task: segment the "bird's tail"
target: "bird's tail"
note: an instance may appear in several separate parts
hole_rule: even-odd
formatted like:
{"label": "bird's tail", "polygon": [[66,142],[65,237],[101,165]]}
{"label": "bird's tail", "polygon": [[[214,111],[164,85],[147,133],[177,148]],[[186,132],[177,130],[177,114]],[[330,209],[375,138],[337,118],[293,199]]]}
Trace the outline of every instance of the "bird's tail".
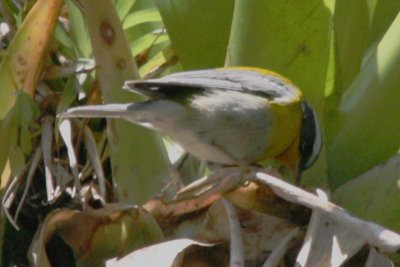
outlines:
{"label": "bird's tail", "polygon": [[66,111],[62,113],[58,114],[58,117],[63,118],[86,117],[109,118],[124,118],[128,113],[130,109],[135,104],[130,103],[128,104],[113,104],[97,105],[93,105],[78,107],[71,108]]}

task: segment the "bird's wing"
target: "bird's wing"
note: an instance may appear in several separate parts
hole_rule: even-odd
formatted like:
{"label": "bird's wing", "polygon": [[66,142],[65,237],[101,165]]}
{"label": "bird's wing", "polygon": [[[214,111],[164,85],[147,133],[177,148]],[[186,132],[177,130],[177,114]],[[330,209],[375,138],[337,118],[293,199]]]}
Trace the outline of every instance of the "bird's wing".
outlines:
{"label": "bird's wing", "polygon": [[[248,69],[227,68],[227,69],[200,70],[183,72],[170,75],[157,79],[130,81],[126,82],[124,88],[128,90],[138,92],[152,98],[156,97],[159,93],[168,94],[168,90],[185,87],[190,88],[212,89],[225,90],[234,90],[258,95],[269,98],[272,100],[286,100],[296,98],[301,98],[300,92],[295,86],[279,76],[267,74]],[[160,89],[163,89],[161,93]]]}

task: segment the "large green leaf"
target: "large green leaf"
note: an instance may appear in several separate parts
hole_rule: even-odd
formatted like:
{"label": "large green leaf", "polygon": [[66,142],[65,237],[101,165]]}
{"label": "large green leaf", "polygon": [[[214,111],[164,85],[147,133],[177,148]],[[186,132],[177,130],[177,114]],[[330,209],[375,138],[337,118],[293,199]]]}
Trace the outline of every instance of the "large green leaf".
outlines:
{"label": "large green leaf", "polygon": [[[154,132],[120,120],[108,120],[108,131],[113,178],[116,184],[116,188],[120,202],[141,203],[158,192],[169,177],[169,169],[167,156],[160,138]],[[121,89],[125,81],[139,78],[138,71],[113,3],[111,0],[98,1],[94,0],[80,1],[83,5],[97,68],[97,75],[104,99],[106,103],[137,101],[143,98]]]}
{"label": "large green leaf", "polygon": [[288,1],[274,0],[269,1],[259,0],[248,1],[243,0],[236,1],[228,52],[226,59],[229,65],[243,65],[263,67],[277,72],[291,79],[305,94],[307,98],[317,110],[322,110],[329,56],[332,21],[332,1],[313,0],[307,1],[300,1],[292,0]]}
{"label": "large green leaf", "polygon": [[341,91],[345,88],[347,88],[359,71],[365,50],[366,50],[366,41],[369,33],[370,17],[370,13],[367,2],[366,0],[356,0],[352,1],[342,0],[336,0],[334,17],[335,31],[335,46],[337,59],[336,83],[335,90]]}
{"label": "large green leaf", "polygon": [[367,0],[370,7],[371,12],[370,17],[371,22],[367,44],[369,47],[382,38],[384,34],[400,11],[400,1],[396,0]]}
{"label": "large green leaf", "polygon": [[382,224],[396,231],[400,232],[400,214],[398,211],[400,200],[399,188],[400,184],[400,155],[396,155],[386,163],[379,165],[371,170],[339,187],[334,193],[334,200],[347,209],[362,217]]}
{"label": "large green leaf", "polygon": [[328,157],[330,184],[335,188],[394,155],[398,150],[400,143],[400,125],[398,121],[400,114],[400,107],[398,99],[400,99],[400,13],[396,18],[378,45],[368,56],[362,68],[344,95],[339,110],[341,118],[339,122],[338,132],[329,148]]}
{"label": "large green leaf", "polygon": [[358,0],[352,1],[340,0],[336,0],[334,18],[334,41],[332,45],[333,51],[331,68],[332,72],[332,77],[327,79],[332,81],[332,85],[327,92],[327,103],[325,109],[328,118],[325,125],[326,134],[325,143],[328,147],[341,126],[340,125],[338,107],[339,107],[342,95],[349,87],[361,69],[362,65],[371,50],[374,50],[400,9],[400,1],[374,0]]}
{"label": "large green leaf", "polygon": [[220,67],[224,65],[224,59],[228,43],[234,4],[234,0],[204,0],[198,1],[176,0],[158,0],[157,5],[159,9],[165,25],[174,47],[184,69],[198,69],[205,68]]}

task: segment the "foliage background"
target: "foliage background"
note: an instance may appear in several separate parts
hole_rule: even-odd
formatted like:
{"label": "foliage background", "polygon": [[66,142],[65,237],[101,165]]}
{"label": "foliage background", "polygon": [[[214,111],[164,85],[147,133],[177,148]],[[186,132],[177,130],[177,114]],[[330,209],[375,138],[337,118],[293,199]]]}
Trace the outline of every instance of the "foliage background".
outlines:
{"label": "foliage background", "polygon": [[[219,67],[225,65],[246,65],[267,68],[282,74],[299,86],[318,113],[324,132],[324,148],[316,165],[305,174],[304,184],[310,188],[321,187],[331,192],[333,200],[363,218],[377,222],[396,231],[400,231],[399,205],[399,163],[400,125],[398,121],[400,110],[398,103],[400,80],[400,1],[384,0],[312,0],[308,1],[218,0],[191,1],[185,0],[137,1],[82,1],[60,0],[16,1],[6,0],[1,2],[2,44],[0,71],[0,119],[2,126],[0,141],[1,192],[6,213],[2,218],[1,232],[3,244],[2,259],[5,265],[18,261],[27,264],[25,255],[38,225],[51,210],[61,207],[81,208],[82,202],[67,190],[78,186],[77,180],[84,180],[82,187],[92,181],[91,189],[101,191],[96,181],[104,175],[107,193],[100,194],[105,200],[141,204],[160,191],[170,178],[168,151],[159,135],[120,121],[109,121],[106,128],[103,120],[82,123],[90,126],[99,160],[105,170],[103,175],[85,159],[95,157],[85,150],[81,136],[73,147],[77,152],[77,166],[67,162],[68,153],[60,138],[56,114],[72,105],[88,103],[138,101],[140,97],[131,95],[119,89],[125,80],[162,75],[183,70]],[[198,176],[198,166],[194,163],[185,169],[189,177]],[[7,212],[22,231],[15,232],[6,219]],[[26,249],[14,250],[13,239]],[[103,42],[111,33],[112,43]],[[82,125],[72,125],[77,129],[84,129]]]}

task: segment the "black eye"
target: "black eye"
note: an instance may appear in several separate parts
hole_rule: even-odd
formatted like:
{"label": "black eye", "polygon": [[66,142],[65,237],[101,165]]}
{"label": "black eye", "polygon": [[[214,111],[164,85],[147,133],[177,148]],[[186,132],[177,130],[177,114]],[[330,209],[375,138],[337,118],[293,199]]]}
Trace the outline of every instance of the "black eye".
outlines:
{"label": "black eye", "polygon": [[300,170],[302,171],[312,166],[312,165],[317,159],[322,145],[321,138],[321,130],[314,111],[308,104],[307,102],[303,102],[302,108],[303,110],[303,117],[300,140],[300,153],[301,157],[300,164]]}

